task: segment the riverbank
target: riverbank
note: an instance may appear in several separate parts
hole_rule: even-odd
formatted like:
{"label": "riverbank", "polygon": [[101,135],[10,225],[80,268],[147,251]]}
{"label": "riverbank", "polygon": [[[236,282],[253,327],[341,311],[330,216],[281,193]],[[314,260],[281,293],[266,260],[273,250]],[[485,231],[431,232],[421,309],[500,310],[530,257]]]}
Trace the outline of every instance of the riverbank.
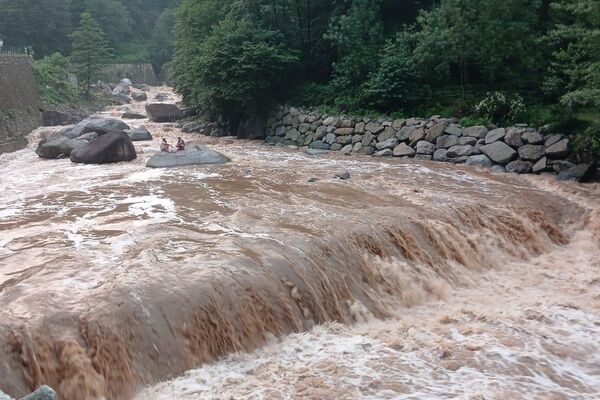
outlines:
{"label": "riverbank", "polygon": [[[271,364],[286,343],[321,342],[317,352],[307,343],[294,351],[296,368],[281,357],[282,367],[265,373],[283,384],[267,394],[310,396],[312,389],[345,390],[356,396],[369,390],[391,397],[422,390],[414,370],[415,384],[398,387],[385,378],[390,369],[379,369],[381,384],[356,379],[349,382],[335,344],[358,343],[348,349],[362,361],[358,354],[384,354],[368,350],[384,335],[376,327],[419,321],[417,333],[446,338],[453,329],[478,325],[478,312],[491,320],[501,306],[476,300],[493,288],[499,300],[525,296],[537,276],[514,274],[522,269],[553,271],[538,298],[561,291],[565,271],[578,276],[578,268],[589,268],[589,289],[567,300],[588,314],[598,309],[596,244],[579,246],[578,232],[597,236],[598,185],[556,184],[548,177],[496,174],[462,165],[390,158],[347,157],[335,152],[313,156],[286,148],[267,147],[261,142],[208,137],[183,133],[174,123],[158,124],[143,120],[125,120],[133,128],[145,125],[155,140],[135,143],[138,157],[135,161],[110,165],[76,165],[67,160],[41,160],[29,149],[0,156],[0,173],[6,177],[0,197],[0,318],[0,340],[4,364],[0,365],[1,389],[14,396],[43,382],[55,388],[63,399],[99,398],[128,399],[146,387],[204,364],[215,380],[206,383],[218,390],[218,370],[233,363],[249,380],[247,387],[235,379],[223,382],[251,394],[265,389],[258,370],[246,369],[245,362],[262,357],[259,348],[283,337],[283,345],[272,344],[265,349]],[[233,160],[228,165],[159,170],[145,169],[145,162],[157,152],[162,136],[172,142],[180,135],[190,144],[206,144]],[[463,362],[456,371],[435,369],[429,381],[432,389],[471,369],[481,370],[495,355],[484,348],[472,350],[482,365]],[[555,390],[585,396],[597,384],[580,378],[575,385],[559,379]],[[200,398],[209,392],[194,392],[187,381],[171,392],[167,383],[161,396]],[[144,101],[108,108],[102,115],[120,117],[127,108],[142,112]],[[448,307],[448,331],[440,330],[432,309]],[[574,264],[558,256],[572,246],[589,264]],[[531,373],[550,377],[563,372],[533,363]],[[588,331],[589,325],[583,317],[570,324],[576,336]],[[401,342],[410,340],[409,328],[392,329],[389,334]],[[576,361],[582,374],[588,374],[590,350]],[[455,358],[431,351],[433,366]],[[43,128],[30,135],[33,142],[58,128]],[[513,303],[520,314],[537,300]],[[256,351],[253,355],[240,355],[212,364],[224,355]],[[320,383],[307,372],[323,373],[328,381]],[[151,88],[149,99],[169,88]],[[480,305],[461,315],[463,304]],[[526,322],[517,318],[512,326],[524,329]],[[340,365],[339,378],[326,365]],[[525,352],[524,344],[515,343],[515,352]],[[543,343],[543,329],[532,335]],[[501,295],[505,283],[514,289]],[[180,100],[169,92],[168,103]],[[571,353],[557,356],[569,362]],[[490,331],[501,339],[503,330]],[[334,178],[347,172],[348,180]],[[482,292],[471,293],[480,284]]]}

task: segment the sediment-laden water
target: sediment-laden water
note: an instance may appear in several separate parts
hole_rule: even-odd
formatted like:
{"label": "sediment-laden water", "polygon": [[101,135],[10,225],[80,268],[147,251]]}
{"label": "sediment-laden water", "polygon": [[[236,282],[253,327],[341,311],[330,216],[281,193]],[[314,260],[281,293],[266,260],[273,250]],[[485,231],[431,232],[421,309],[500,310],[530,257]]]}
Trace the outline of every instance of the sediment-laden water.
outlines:
{"label": "sediment-laden water", "polygon": [[[161,136],[173,142],[182,133],[172,124],[155,124],[143,121],[127,121],[131,126],[146,125],[156,140],[136,145],[140,157],[134,162],[100,166],[76,165],[67,160],[48,161],[37,158],[33,151],[35,140],[56,130],[44,127],[33,133],[30,148],[0,157],[0,389],[17,397],[44,383],[56,388],[63,399],[177,399],[236,398],[327,399],[331,398],[472,399],[594,399],[600,388],[600,186],[555,183],[551,178],[494,174],[466,166],[331,154],[314,158],[296,150],[267,147],[257,142],[183,135],[188,143],[206,143],[234,160],[229,165],[161,170],[145,169],[145,162],[158,148]],[[343,182],[333,176],[347,170],[352,178]],[[119,116],[120,108],[111,108],[105,114]]]}

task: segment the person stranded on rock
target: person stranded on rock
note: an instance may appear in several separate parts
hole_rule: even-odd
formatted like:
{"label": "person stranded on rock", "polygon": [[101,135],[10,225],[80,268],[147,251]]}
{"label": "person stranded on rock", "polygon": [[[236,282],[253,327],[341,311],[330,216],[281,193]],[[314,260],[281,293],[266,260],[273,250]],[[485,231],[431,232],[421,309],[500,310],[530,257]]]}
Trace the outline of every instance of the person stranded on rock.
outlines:
{"label": "person stranded on rock", "polygon": [[172,146],[167,142],[166,138],[163,138],[162,141],[160,148],[161,151],[164,152],[172,152]]}
{"label": "person stranded on rock", "polygon": [[178,137],[178,140],[176,145],[177,151],[181,151],[185,150],[185,145],[186,147],[185,141],[180,137]]}

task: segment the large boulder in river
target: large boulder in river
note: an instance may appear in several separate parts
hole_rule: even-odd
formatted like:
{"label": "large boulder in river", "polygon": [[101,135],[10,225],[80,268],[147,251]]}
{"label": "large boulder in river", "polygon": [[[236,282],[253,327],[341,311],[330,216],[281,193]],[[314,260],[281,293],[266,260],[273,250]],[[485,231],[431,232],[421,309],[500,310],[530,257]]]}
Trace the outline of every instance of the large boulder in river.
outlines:
{"label": "large boulder in river", "polygon": [[147,115],[146,114],[133,111],[130,110],[125,112],[124,113],[122,116],[123,119],[146,119],[147,117]]}
{"label": "large boulder in river", "polygon": [[72,139],[80,137],[80,136],[90,132],[96,132],[100,135],[115,132],[121,132],[129,129],[129,126],[119,119],[111,118],[92,117],[84,120],[70,128],[61,131],[61,135]]}
{"label": "large boulder in river", "polygon": [[70,157],[71,161],[76,163],[93,164],[100,164],[113,163],[123,161],[131,161],[137,158],[135,148],[128,134],[121,132],[112,132],[104,135],[82,147],[72,150]]}
{"label": "large boulder in river", "polygon": [[154,122],[172,122],[177,120],[183,118],[183,113],[181,109],[175,104],[160,103],[150,103],[145,106],[146,112],[150,120]]}
{"label": "large boulder in river", "polygon": [[71,139],[64,137],[56,137],[52,138],[46,139],[40,142],[35,152],[39,157],[49,159],[55,159],[69,157],[72,151],[77,148],[85,146],[88,141]]}
{"label": "large boulder in river", "polygon": [[165,152],[159,152],[148,160],[146,166],[152,168],[165,168],[194,165],[217,164],[224,164],[231,161],[229,158],[203,145],[195,145],[189,147],[185,150],[173,153]]}
{"label": "large boulder in river", "polygon": [[142,127],[132,129],[129,133],[128,133],[131,140],[134,141],[149,141],[153,140],[153,138],[150,132],[143,126],[140,126]]}

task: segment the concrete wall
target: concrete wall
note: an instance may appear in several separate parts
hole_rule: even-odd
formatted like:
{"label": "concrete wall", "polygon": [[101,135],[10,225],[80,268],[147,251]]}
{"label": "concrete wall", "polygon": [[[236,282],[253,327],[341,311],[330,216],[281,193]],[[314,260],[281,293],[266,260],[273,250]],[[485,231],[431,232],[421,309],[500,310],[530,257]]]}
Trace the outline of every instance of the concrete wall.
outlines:
{"label": "concrete wall", "polygon": [[118,83],[123,78],[128,78],[135,84],[145,84],[154,85],[158,84],[157,77],[151,64],[147,63],[148,64],[114,64],[104,67],[100,73],[100,77],[103,81],[111,83]]}
{"label": "concrete wall", "polygon": [[26,135],[41,125],[41,105],[30,59],[24,55],[18,55],[0,54],[0,153],[16,151],[27,145]]}

